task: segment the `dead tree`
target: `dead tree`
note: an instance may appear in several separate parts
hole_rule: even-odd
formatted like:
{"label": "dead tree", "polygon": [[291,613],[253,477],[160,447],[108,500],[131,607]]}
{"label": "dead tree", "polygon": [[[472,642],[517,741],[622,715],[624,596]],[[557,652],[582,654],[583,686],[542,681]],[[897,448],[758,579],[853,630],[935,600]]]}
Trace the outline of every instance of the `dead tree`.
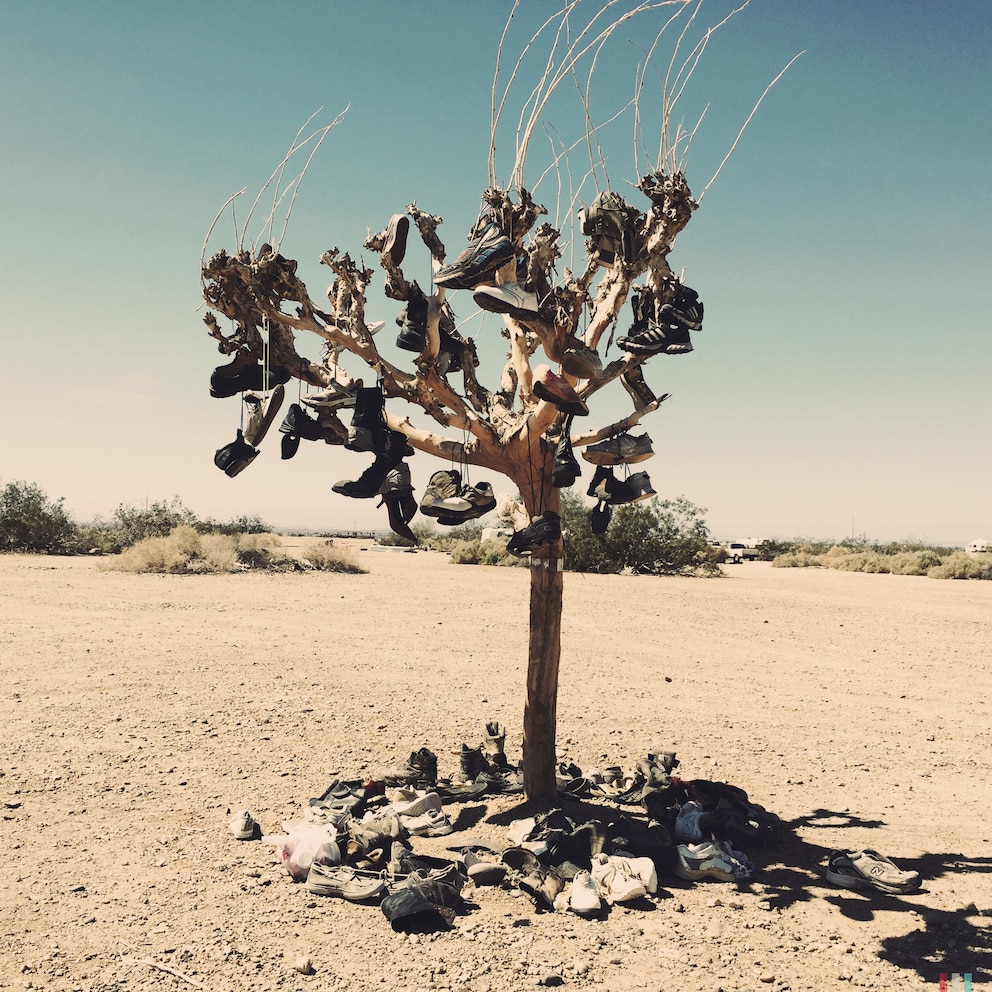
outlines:
{"label": "dead tree", "polygon": [[[641,199],[632,205],[606,192],[595,200],[607,221],[587,220],[586,261],[581,271],[558,270],[564,228],[540,219],[548,214],[522,181],[528,143],[549,96],[563,80],[573,81],[581,57],[592,59],[619,25],[636,14],[671,7],[658,38],[685,9],[689,16],[675,47],[683,46],[695,12],[684,0],[642,3],[599,29],[601,10],[577,33],[564,30],[578,2],[548,20],[538,33],[554,29],[556,45],[570,38],[554,71],[551,58],[518,129],[511,181],[503,188],[495,182],[496,136],[509,85],[498,102],[494,80],[490,185],[482,194],[484,212],[472,236],[491,223],[512,243],[512,255],[481,282],[497,300],[485,308],[502,312],[508,353],[497,383],[481,379],[474,341],[455,332],[444,287],[421,287],[404,273],[394,235],[411,224],[431,254],[435,274],[443,270],[447,252],[437,232],[442,219],[412,203],[385,228],[364,240],[364,249],[379,253],[387,297],[402,302],[426,298],[423,346],[410,367],[400,367],[381,354],[365,312],[374,272],[335,247],[319,258],[334,274],[324,302],[315,302],[297,272],[297,263],[269,244],[220,251],[202,263],[202,292],[210,310],[204,319],[221,353],[278,366],[315,388],[332,386],[338,373],[337,356],[347,351],[373,370],[389,403],[384,423],[415,449],[452,463],[478,466],[509,478],[523,506],[501,509],[515,527],[559,511],[559,490],[553,483],[555,452],[569,418],[562,410],[561,393],[585,407],[601,389],[622,377],[633,400],[634,411],[618,422],[569,434],[576,447],[615,437],[658,408],[660,401],[645,384],[639,366],[665,347],[629,346],[607,364],[598,357],[605,339],[614,334],[619,311],[634,290],[645,303],[644,328],[665,329],[659,314],[684,307],[686,289],[667,262],[676,239],[698,205],[678,164],[690,136],[680,129],[667,133],[671,110],[713,28],[691,49],[679,68],[673,54],[661,101],[662,139],[658,157],[636,185]],[[556,718],[563,583],[561,538],[532,551],[530,577],[530,631],[523,732],[524,789],[530,799],[548,799],[556,795]],[[321,362],[297,353],[296,333],[310,332],[326,342]],[[507,285],[538,300],[535,310],[504,309]],[[586,83],[584,138],[595,170],[596,129],[589,122],[588,90],[594,75],[590,68]],[[424,410],[440,430],[418,428],[405,413],[404,404]],[[224,335],[213,312],[226,315],[237,327]],[[632,103],[638,118],[645,75]],[[536,365],[560,365],[560,374],[544,369],[535,377]]]}

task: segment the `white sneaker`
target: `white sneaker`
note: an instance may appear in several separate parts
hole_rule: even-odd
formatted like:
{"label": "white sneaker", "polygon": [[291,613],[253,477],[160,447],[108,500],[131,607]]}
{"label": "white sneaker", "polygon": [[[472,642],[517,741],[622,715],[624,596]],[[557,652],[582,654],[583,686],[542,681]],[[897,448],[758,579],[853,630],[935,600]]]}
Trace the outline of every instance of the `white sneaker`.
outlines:
{"label": "white sneaker", "polygon": [[584,870],[576,873],[572,881],[569,905],[574,912],[580,915],[591,915],[601,910],[601,901],[596,884],[589,872]]}
{"label": "white sneaker", "polygon": [[440,836],[452,833],[454,828],[447,816],[439,809],[428,809],[427,811],[416,816],[400,816],[400,822],[411,836]]}
{"label": "white sneaker", "polygon": [[235,838],[241,840],[249,840],[254,838],[257,826],[256,822],[248,810],[241,810],[228,822],[228,829]]}
{"label": "white sneaker", "polygon": [[625,860],[599,853],[592,860],[591,875],[600,896],[610,904],[636,899],[646,894],[646,888],[639,878],[627,873],[623,865]]}
{"label": "white sneaker", "polygon": [[527,291],[517,283],[508,282],[498,286],[481,286],[476,289],[473,296],[474,300],[479,307],[490,312],[507,314],[518,319],[533,320],[539,317],[538,299],[535,293]]}
{"label": "white sneaker", "polygon": [[728,855],[724,849],[711,841],[699,844],[685,844],[677,846],[677,859],[675,865],[675,873],[678,877],[688,880],[698,880],[710,878],[725,881],[741,881],[750,877],[751,872],[745,865]]}
{"label": "white sneaker", "polygon": [[441,812],[442,802],[440,796],[435,792],[427,792],[413,798],[406,802],[393,802],[390,807],[391,811],[399,816],[410,818],[418,817],[430,811]]}
{"label": "white sneaker", "polygon": [[636,858],[625,854],[623,855],[615,854],[610,856],[628,876],[639,880],[649,894],[657,893],[658,881],[656,867],[653,860],[648,857],[640,857]]}

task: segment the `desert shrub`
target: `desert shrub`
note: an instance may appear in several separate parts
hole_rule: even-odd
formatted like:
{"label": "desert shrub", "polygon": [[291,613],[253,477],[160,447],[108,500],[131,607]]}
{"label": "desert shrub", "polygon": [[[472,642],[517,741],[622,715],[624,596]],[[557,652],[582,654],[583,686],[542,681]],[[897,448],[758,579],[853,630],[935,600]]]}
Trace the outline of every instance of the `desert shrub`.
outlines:
{"label": "desert shrub", "polygon": [[921,550],[907,550],[892,554],[889,560],[889,567],[892,574],[924,576],[931,569],[941,564],[942,559],[934,550],[923,549]]}
{"label": "desert shrub", "polygon": [[64,498],[51,501],[39,486],[22,481],[10,481],[0,491],[0,551],[18,551],[66,554],[79,551],[80,537],[77,527],[63,508]]}
{"label": "desert shrub", "polygon": [[100,564],[103,569],[140,573],[152,572],[174,574],[189,572],[213,572],[230,571],[236,563],[236,545],[233,538],[217,535],[207,542],[190,524],[183,524],[174,528],[167,536],[146,538],[137,542],[112,559]]}
{"label": "desert shrub", "polygon": [[780,554],[772,560],[772,567],[800,567],[804,568],[809,567],[820,567],[821,564],[818,556],[805,552],[797,551]]}
{"label": "desert shrub", "polygon": [[97,521],[97,525],[106,529],[108,540],[113,551],[121,551],[149,537],[167,537],[173,530],[181,525],[192,527],[198,522],[195,514],[184,506],[178,496],[169,501],[156,501],[143,507],[138,507],[121,503],[116,509],[110,522]]}
{"label": "desert shrub", "polygon": [[289,571],[317,570],[360,573],[366,572],[349,551],[332,546],[330,542],[310,548],[305,562],[283,553],[280,539],[272,534],[250,534],[230,535],[218,533],[202,534],[189,524],[182,524],[172,530],[168,536],[147,538],[134,544],[115,557],[101,564],[103,569],[140,573],[198,574],[229,573],[252,570]]}
{"label": "desert shrub", "polygon": [[317,570],[342,573],[357,574],[367,574],[367,569],[360,565],[358,559],[352,551],[334,545],[331,540],[321,544],[316,545],[306,551],[305,562]]}
{"label": "desert shrub", "polygon": [[947,579],[979,579],[992,580],[992,554],[969,554],[959,551],[946,557],[940,564],[930,568],[927,574],[930,578]]}
{"label": "desert shrub", "polygon": [[452,562],[456,564],[479,564],[482,560],[482,546],[480,541],[458,540],[452,544],[450,553]]}
{"label": "desert shrub", "polygon": [[658,575],[720,575],[719,565],[708,552],[709,533],[703,517],[705,511],[683,498],[672,500],[651,499],[615,508],[609,527],[604,535],[593,535],[591,529],[591,512],[576,493],[564,489],[561,500],[562,527],[568,534],[565,544],[565,565],[569,570],[605,573],[631,572]]}

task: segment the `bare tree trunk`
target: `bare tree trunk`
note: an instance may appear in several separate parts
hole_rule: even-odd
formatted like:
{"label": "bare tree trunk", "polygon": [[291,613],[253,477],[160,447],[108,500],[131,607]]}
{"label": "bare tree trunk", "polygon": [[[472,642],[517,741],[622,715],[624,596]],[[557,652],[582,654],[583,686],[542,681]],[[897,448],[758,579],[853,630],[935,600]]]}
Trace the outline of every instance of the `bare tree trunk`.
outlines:
{"label": "bare tree trunk", "polygon": [[[528,799],[553,799],[557,796],[556,775],[556,733],[557,699],[561,642],[561,620],[563,600],[562,543],[557,542],[531,559],[528,662],[523,729],[523,760],[524,790]],[[547,511],[560,513],[560,491],[550,485],[551,460],[547,451],[540,448],[533,455],[539,480],[527,480],[530,485],[521,485],[521,493],[529,514],[534,516]]]}
{"label": "bare tree trunk", "polygon": [[553,799],[556,795],[556,723],[563,582],[558,556],[547,559],[534,559],[531,567],[529,653],[527,676],[527,696],[524,713],[523,736],[523,758],[524,790],[528,799]]}

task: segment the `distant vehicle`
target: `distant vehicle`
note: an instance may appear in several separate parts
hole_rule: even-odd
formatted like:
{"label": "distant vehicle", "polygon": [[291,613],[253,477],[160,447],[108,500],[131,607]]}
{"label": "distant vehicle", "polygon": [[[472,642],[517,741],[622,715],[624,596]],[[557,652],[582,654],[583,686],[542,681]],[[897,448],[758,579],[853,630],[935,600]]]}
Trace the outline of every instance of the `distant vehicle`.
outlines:
{"label": "distant vehicle", "polygon": [[967,553],[986,553],[992,550],[992,542],[984,540],[977,540],[969,543],[965,549]]}
{"label": "distant vehicle", "polygon": [[741,542],[733,542],[726,545],[728,556],[728,561],[732,563],[741,563],[746,560],[757,560],[760,555],[759,549]]}

